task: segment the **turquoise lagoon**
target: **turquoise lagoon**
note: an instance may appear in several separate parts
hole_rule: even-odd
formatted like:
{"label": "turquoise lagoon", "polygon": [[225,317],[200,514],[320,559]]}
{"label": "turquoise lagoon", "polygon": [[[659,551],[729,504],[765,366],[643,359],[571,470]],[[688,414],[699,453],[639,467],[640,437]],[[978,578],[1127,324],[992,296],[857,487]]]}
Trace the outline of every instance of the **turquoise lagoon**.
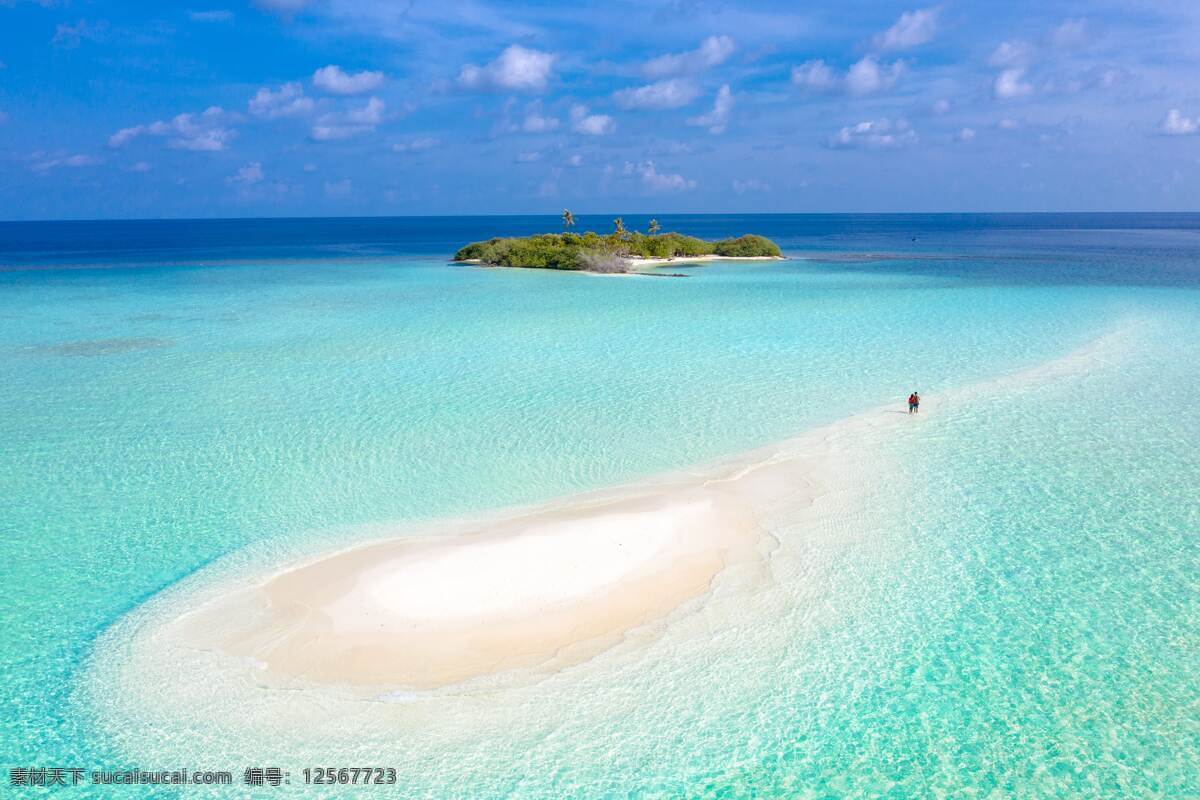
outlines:
{"label": "turquoise lagoon", "polygon": [[[710,236],[756,231],[777,239],[793,260],[680,268],[689,278],[610,277],[452,266],[444,260],[462,241],[552,226],[548,218],[0,224],[0,569],[4,708],[0,747],[6,765],[223,769],[276,765],[289,770],[297,795],[304,766],[394,765],[403,797],[1200,797],[1200,217],[1181,215],[1031,215],[1017,216],[666,218],[666,228]],[[291,554],[348,544],[399,526],[558,498],[735,455],[860,414],[890,414],[914,388],[926,397],[927,413],[844,446],[875,467],[855,490],[819,499],[816,512],[779,524],[763,583],[694,608],[586,663],[513,687],[356,701],[328,695],[329,726],[300,732],[217,696],[204,716],[152,705],[155,689],[119,680],[125,644],[147,614],[237,570],[270,569]],[[200,786],[161,795],[203,796]]]}

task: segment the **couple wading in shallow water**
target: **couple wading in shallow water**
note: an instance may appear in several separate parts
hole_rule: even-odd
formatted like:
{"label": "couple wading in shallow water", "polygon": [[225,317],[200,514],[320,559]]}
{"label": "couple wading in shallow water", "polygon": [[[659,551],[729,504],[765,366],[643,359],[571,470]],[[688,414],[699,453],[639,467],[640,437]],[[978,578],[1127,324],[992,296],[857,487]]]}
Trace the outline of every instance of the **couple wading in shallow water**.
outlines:
{"label": "couple wading in shallow water", "polygon": [[919,413],[920,397],[919,392],[913,391],[908,398],[908,409],[910,414]]}

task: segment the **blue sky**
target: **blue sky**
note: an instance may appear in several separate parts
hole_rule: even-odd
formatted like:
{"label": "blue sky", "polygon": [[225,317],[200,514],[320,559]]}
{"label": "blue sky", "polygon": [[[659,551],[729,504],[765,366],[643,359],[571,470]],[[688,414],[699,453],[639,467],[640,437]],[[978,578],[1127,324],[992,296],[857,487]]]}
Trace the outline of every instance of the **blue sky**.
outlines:
{"label": "blue sky", "polygon": [[328,0],[168,3],[0,0],[0,219],[557,212],[885,211],[1200,210],[1200,2],[1137,0],[1076,2],[952,1],[932,5],[882,2],[540,2]]}

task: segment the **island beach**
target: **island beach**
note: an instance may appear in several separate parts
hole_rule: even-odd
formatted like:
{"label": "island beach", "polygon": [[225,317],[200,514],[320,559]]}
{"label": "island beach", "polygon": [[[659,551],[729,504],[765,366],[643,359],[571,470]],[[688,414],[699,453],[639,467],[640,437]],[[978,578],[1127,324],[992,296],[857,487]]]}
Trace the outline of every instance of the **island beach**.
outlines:
{"label": "island beach", "polygon": [[631,268],[637,269],[650,268],[668,265],[679,265],[691,263],[701,263],[725,261],[775,261],[784,260],[783,256],[737,256],[701,255],[699,256],[684,256],[664,258],[627,257],[626,261]]}

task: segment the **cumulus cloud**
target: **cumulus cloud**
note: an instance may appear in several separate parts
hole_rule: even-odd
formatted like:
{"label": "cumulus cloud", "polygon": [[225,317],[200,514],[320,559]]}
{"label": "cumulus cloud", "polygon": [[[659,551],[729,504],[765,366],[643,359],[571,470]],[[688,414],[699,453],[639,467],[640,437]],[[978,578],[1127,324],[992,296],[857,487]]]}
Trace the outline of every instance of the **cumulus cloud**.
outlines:
{"label": "cumulus cloud", "polygon": [[848,71],[845,80],[847,91],[852,94],[861,95],[874,93],[888,89],[895,85],[903,70],[903,62],[898,61],[888,65],[881,64],[868,55],[853,65]]}
{"label": "cumulus cloud", "polygon": [[643,74],[650,78],[663,78],[679,75],[698,73],[722,63],[730,57],[736,49],[733,39],[725,35],[707,37],[696,50],[660,56],[645,63],[642,67]]}
{"label": "cumulus cloud", "polygon": [[624,169],[624,175],[638,177],[645,188],[652,192],[675,192],[689,190],[695,188],[696,182],[676,173],[660,173],[652,160],[638,163],[626,162]]}
{"label": "cumulus cloud", "polygon": [[976,138],[976,131],[972,128],[968,127],[964,127],[954,135],[954,140],[961,142],[970,142]]}
{"label": "cumulus cloud", "polygon": [[545,115],[541,112],[540,105],[535,105],[528,108],[524,119],[521,125],[521,130],[528,133],[545,133],[557,129],[560,121],[556,118]]}
{"label": "cumulus cloud", "polygon": [[338,65],[328,65],[315,71],[312,78],[312,82],[315,87],[331,94],[346,95],[354,95],[367,93],[379,87],[384,82],[384,73],[377,71],[361,71],[353,74],[345,72]]}
{"label": "cumulus cloud", "polygon": [[372,96],[363,107],[322,115],[312,129],[311,136],[315,141],[330,141],[344,139],[363,133],[372,131],[383,120],[386,104],[378,98]]}
{"label": "cumulus cloud", "polygon": [[162,120],[119,130],[108,139],[109,148],[120,148],[137,138],[144,136],[164,137],[169,148],[193,151],[222,151],[236,133],[224,125],[229,115],[222,109],[213,105],[200,114],[186,113],[180,114],[169,120]]}
{"label": "cumulus cloud", "polygon": [[43,172],[57,168],[77,168],[101,165],[104,160],[94,156],[83,154],[73,155],[41,160],[33,164],[31,169],[38,172]]}
{"label": "cumulus cloud", "polygon": [[902,13],[898,20],[889,29],[873,38],[875,48],[882,51],[892,51],[908,49],[927,43],[933,39],[936,34],[940,9],[936,7],[929,8]]}
{"label": "cumulus cloud", "polygon": [[1077,49],[1085,46],[1091,40],[1086,20],[1081,18],[1064,20],[1050,35],[1050,42],[1053,47],[1063,50]]}
{"label": "cumulus cloud", "polygon": [[1200,123],[1197,119],[1184,116],[1179,109],[1172,109],[1168,111],[1166,116],[1160,124],[1159,129],[1161,133],[1168,135],[1190,135],[1200,132]]}
{"label": "cumulus cloud", "polygon": [[793,84],[812,91],[821,92],[843,92],[854,95],[864,95],[882,92],[894,86],[904,72],[904,64],[901,60],[889,64],[881,63],[872,56],[868,55],[851,66],[842,76],[822,60],[811,60],[793,68],[791,78]]}
{"label": "cumulus cloud", "polygon": [[791,78],[793,84],[816,91],[832,91],[840,85],[841,80],[834,70],[822,60],[818,59],[808,61],[801,65],[792,67]]}
{"label": "cumulus cloud", "polygon": [[615,122],[611,116],[602,114],[590,114],[587,107],[581,104],[575,104],[570,111],[571,126],[573,131],[587,135],[600,136],[612,133],[615,128]]}
{"label": "cumulus cloud", "polygon": [[232,20],[234,14],[228,10],[210,10],[208,11],[189,11],[189,17],[192,21],[201,22],[224,22]]}
{"label": "cumulus cloud", "polygon": [[463,66],[458,77],[458,85],[464,89],[478,91],[541,91],[546,89],[557,55],[527,48],[515,44],[509,46],[494,60],[482,66],[468,64]]}
{"label": "cumulus cloud", "polygon": [[918,136],[903,118],[892,121],[885,117],[878,120],[865,121],[853,126],[844,127],[830,138],[828,142],[829,146],[836,149],[864,148],[869,149],[890,149],[910,146],[917,143]]}
{"label": "cumulus cloud", "polygon": [[699,88],[689,81],[678,79],[668,79],[643,86],[614,92],[613,99],[625,109],[673,109],[689,104],[699,96],[700,92]]}
{"label": "cumulus cloud", "polygon": [[302,85],[297,82],[282,84],[277,90],[273,91],[266,87],[260,88],[247,104],[250,113],[260,117],[273,118],[303,115],[311,112],[314,107],[313,100],[305,96]]}
{"label": "cumulus cloud", "polygon": [[425,136],[421,137],[417,137],[407,142],[395,143],[392,148],[394,152],[403,153],[414,153],[429,150],[435,147],[439,144],[439,140],[432,137]]}
{"label": "cumulus cloud", "polygon": [[720,87],[716,96],[712,110],[707,114],[694,117],[687,120],[688,125],[706,127],[711,134],[719,134],[725,131],[733,106],[734,100],[729,85],[727,84]]}
{"label": "cumulus cloud", "polygon": [[989,57],[989,64],[994,67],[1003,68],[1014,68],[1027,67],[1033,56],[1033,47],[1027,42],[1020,40],[1009,40],[1000,43]]}
{"label": "cumulus cloud", "polygon": [[1034,91],[1034,87],[1024,79],[1026,71],[1022,68],[1009,68],[1001,71],[994,80],[993,87],[993,95],[999,99],[1011,99],[1029,95]]}
{"label": "cumulus cloud", "polygon": [[227,183],[233,185],[250,186],[261,182],[265,176],[260,162],[250,162],[239,169],[234,175],[227,178]]}

